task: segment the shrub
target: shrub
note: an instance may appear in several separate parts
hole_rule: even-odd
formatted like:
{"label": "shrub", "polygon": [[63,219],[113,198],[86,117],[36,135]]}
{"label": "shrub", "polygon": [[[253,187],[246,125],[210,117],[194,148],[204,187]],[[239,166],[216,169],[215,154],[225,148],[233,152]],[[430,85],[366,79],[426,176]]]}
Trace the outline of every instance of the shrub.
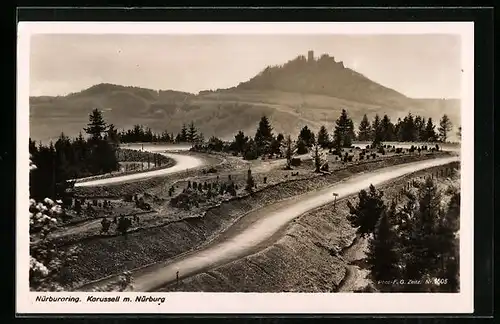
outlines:
{"label": "shrub", "polygon": [[200,193],[198,191],[192,190],[186,190],[186,192],[182,193],[171,199],[170,203],[173,207],[180,208],[187,210],[189,210],[194,206],[199,205],[199,203],[204,202],[206,201],[206,197],[205,197]]}
{"label": "shrub", "polygon": [[299,158],[292,158],[291,161],[291,165],[296,167],[301,165],[301,159]]}

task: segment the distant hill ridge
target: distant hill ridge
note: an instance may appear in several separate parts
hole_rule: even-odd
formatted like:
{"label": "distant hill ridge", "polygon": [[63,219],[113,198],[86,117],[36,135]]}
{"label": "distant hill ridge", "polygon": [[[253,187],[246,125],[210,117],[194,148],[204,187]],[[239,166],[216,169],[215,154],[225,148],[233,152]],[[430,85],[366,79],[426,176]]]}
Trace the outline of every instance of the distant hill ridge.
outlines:
{"label": "distant hill ridge", "polygon": [[411,112],[438,120],[446,112],[456,126],[460,121],[460,101],[456,99],[445,100],[437,99],[412,99],[394,90],[377,83],[338,62],[332,56],[324,55],[316,59],[311,50],[306,57],[301,55],[280,66],[270,66],[254,77],[231,88],[205,91],[196,94],[171,90],[156,90],[133,86],[127,86],[105,83],[98,84],[78,92],[56,97],[46,96],[30,97],[30,130],[32,138],[46,141],[57,137],[62,131],[71,136],[75,135],[87,124],[89,112],[95,108],[101,109],[107,121],[114,124],[119,128],[128,128],[136,124],[142,124],[158,131],[178,132],[183,125],[194,121],[207,138],[213,135],[229,139],[239,130],[253,132],[258,121],[262,115],[268,115],[276,132],[296,134],[299,126],[309,125],[315,131],[323,124],[331,128],[342,108],[346,108],[356,124],[365,112],[370,118],[377,114],[387,114],[394,120]]}

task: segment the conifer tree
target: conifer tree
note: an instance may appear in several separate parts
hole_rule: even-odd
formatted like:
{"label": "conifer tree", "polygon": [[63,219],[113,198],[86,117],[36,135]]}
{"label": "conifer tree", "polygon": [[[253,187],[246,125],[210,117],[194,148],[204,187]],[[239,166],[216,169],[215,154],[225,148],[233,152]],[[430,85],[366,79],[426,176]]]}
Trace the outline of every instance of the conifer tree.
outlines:
{"label": "conifer tree", "polygon": [[110,124],[107,131],[107,136],[106,136],[108,141],[112,146],[114,149],[118,148],[120,142],[118,133],[113,124]]}
{"label": "conifer tree", "polygon": [[378,114],[376,114],[373,121],[372,126],[372,137],[373,141],[372,143],[373,147],[378,147],[382,142],[383,138],[381,122],[380,118]]}
{"label": "conifer tree", "polygon": [[247,160],[253,160],[258,158],[259,154],[259,148],[256,143],[253,139],[249,139],[245,147],[243,154],[243,158]]}
{"label": "conifer tree", "polygon": [[336,122],[336,126],[334,131],[333,142],[334,147],[339,150],[343,147],[350,147],[354,138],[354,129],[352,121],[348,116],[347,111],[343,108],[341,114]]}
{"label": "conifer tree", "polygon": [[432,118],[428,118],[425,130],[425,139],[424,141],[430,142],[434,142],[437,140],[437,136],[435,130],[435,126],[433,123]]}
{"label": "conifer tree", "polygon": [[380,127],[381,127],[381,141],[393,141],[394,139],[394,126],[391,121],[388,115],[384,115],[382,119]]}
{"label": "conifer tree", "polygon": [[445,113],[440,120],[438,131],[439,133],[439,138],[441,142],[445,142],[447,141],[449,132],[452,130],[452,124],[449,118]]}
{"label": "conifer tree", "polygon": [[198,133],[198,132],[194,124],[194,122],[191,122],[189,126],[189,129],[187,133],[187,141],[193,143],[197,141]]}
{"label": "conifer tree", "polygon": [[359,126],[358,133],[358,140],[361,141],[370,141],[372,138],[371,127],[366,114],[365,114],[362,119]]}
{"label": "conifer tree", "polygon": [[259,152],[264,153],[268,153],[269,151],[270,145],[273,139],[273,137],[272,128],[268,119],[266,116],[262,116],[261,120],[260,121],[254,137],[254,140],[259,150]]}
{"label": "conifer tree", "polygon": [[322,147],[320,148],[325,148],[329,147],[330,143],[330,140],[328,132],[325,126],[321,126],[317,136],[317,143]]}
{"label": "conifer tree", "polygon": [[105,133],[107,129],[107,125],[103,118],[102,113],[102,112],[97,109],[94,109],[89,116],[89,124],[88,122],[87,128],[84,129],[86,133],[90,135],[90,141],[95,142],[103,139],[103,133]]}
{"label": "conifer tree", "polygon": [[374,231],[382,213],[383,213],[386,207],[382,198],[383,196],[383,192],[376,190],[374,186],[370,185],[368,193],[366,190],[361,190],[358,195],[359,200],[356,206],[353,206],[351,202],[348,201],[348,205],[350,212],[348,219],[353,227],[357,227],[357,233],[362,236],[366,236]]}
{"label": "conifer tree", "polygon": [[392,281],[395,279],[399,279],[399,270],[398,263],[400,259],[396,244],[396,235],[391,221],[394,217],[396,212],[396,206],[393,202],[390,209],[382,211],[372,238],[369,239],[369,247],[367,255],[367,262],[371,271],[371,276],[374,282],[383,281]]}
{"label": "conifer tree", "polygon": [[301,155],[303,154],[307,154],[308,152],[308,148],[304,140],[300,139],[297,142],[297,154]]}
{"label": "conifer tree", "polygon": [[420,116],[416,116],[414,122],[415,127],[415,131],[416,135],[415,136],[415,140],[420,141],[422,141],[422,137],[424,136],[425,128],[425,118],[424,118]]}
{"label": "conifer tree", "polygon": [[313,132],[307,127],[309,126],[304,126],[301,130],[298,136],[298,140],[302,140],[307,147],[310,148],[315,144],[315,136]]}
{"label": "conifer tree", "polygon": [[235,136],[232,145],[231,143],[231,148],[234,152],[241,153],[242,153],[249,140],[250,139],[246,136],[245,136],[244,132],[240,130]]}
{"label": "conifer tree", "polygon": [[181,132],[179,134],[179,138],[180,142],[187,142],[188,140],[188,130],[186,124],[183,124],[182,129],[181,127]]}
{"label": "conifer tree", "polygon": [[[437,274],[437,270],[440,265],[440,257],[441,244],[438,228],[440,216],[443,213],[440,207],[441,203],[441,196],[435,184],[431,178],[427,178],[422,186],[414,197],[410,197],[414,200],[415,209],[410,217],[411,223],[409,236],[410,238],[405,246],[405,270],[403,274],[403,279],[421,279],[425,276],[435,277]],[[406,291],[413,291],[418,288],[408,286],[403,288]]]}
{"label": "conifer tree", "polygon": [[314,161],[315,171],[317,173],[319,173],[321,169],[321,167],[323,163],[323,155],[321,151],[321,148],[319,144],[314,144],[313,148],[313,156],[312,156]]}
{"label": "conifer tree", "polygon": [[281,148],[283,144],[284,135],[280,133],[279,133],[276,138],[273,138],[270,149],[270,154],[274,154],[279,155],[281,152]]}

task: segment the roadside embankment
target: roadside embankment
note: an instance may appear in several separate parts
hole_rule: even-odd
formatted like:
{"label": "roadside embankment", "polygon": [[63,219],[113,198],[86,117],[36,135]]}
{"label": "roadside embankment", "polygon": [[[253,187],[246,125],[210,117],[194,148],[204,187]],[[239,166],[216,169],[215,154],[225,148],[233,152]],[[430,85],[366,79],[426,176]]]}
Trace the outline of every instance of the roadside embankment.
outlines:
{"label": "roadside embankment", "polygon": [[85,241],[80,256],[80,260],[65,271],[72,282],[84,283],[127,270],[170,259],[175,256],[192,250],[210,242],[214,238],[247,212],[297,195],[316,190],[347,178],[352,175],[394,165],[439,157],[439,153],[419,156],[399,156],[394,158],[355,165],[351,165],[327,175],[318,175],[313,178],[289,181],[265,188],[252,194],[223,202],[218,206],[209,208],[204,215],[167,223],[161,226],[130,233],[125,237],[99,238]]}
{"label": "roadside embankment", "polygon": [[[355,238],[355,229],[351,227],[347,219],[349,211],[346,204],[349,199],[353,201],[357,199],[357,195],[352,195],[347,198],[337,201],[335,210],[331,203],[311,211],[295,219],[289,225],[274,236],[274,243],[260,252],[219,267],[210,271],[181,280],[178,286],[174,283],[165,287],[160,291],[189,291],[222,292],[336,292],[347,274],[346,270],[349,262],[344,259],[343,253],[353,242]],[[442,172],[447,169],[459,167],[458,161],[449,164],[420,171],[401,177],[377,188],[383,190],[385,199],[390,201],[398,195],[401,189],[407,185],[410,180],[431,174],[445,177]]]}

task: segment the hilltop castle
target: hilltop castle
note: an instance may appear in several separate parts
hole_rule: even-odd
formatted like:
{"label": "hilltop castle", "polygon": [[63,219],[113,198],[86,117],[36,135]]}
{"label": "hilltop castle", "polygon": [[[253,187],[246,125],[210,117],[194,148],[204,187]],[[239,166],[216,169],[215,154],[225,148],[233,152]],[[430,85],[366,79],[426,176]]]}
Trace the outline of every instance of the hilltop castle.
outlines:
{"label": "hilltop castle", "polygon": [[310,63],[316,62],[321,63],[334,63],[339,66],[343,68],[344,68],[344,65],[342,61],[338,62],[336,62],[334,57],[327,54],[322,54],[318,60],[315,59],[313,50],[309,50],[308,53],[307,58],[307,62]]}

